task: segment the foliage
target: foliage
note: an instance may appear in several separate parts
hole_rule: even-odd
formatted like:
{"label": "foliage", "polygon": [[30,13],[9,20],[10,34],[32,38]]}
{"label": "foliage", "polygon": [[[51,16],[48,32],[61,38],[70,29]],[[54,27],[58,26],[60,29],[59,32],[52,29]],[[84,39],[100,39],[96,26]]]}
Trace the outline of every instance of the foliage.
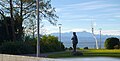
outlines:
{"label": "foliage", "polygon": [[73,50],[73,48],[71,47],[69,47],[69,50]]}
{"label": "foliage", "polygon": [[[24,41],[23,42],[21,41],[11,42],[7,41],[3,43],[2,44],[0,48],[0,53],[9,54],[35,54],[36,53],[36,49],[37,39],[35,38],[31,38],[30,36],[26,36]],[[48,35],[49,36],[46,35],[42,36],[42,37],[40,41],[40,52],[43,53],[49,52],[64,51],[65,49],[63,43],[62,44],[59,40],[58,42],[58,38],[54,36]]]}
{"label": "foliage", "polygon": [[49,36],[45,35],[41,38],[40,45],[41,43],[41,52],[52,52],[59,51],[63,51],[65,48],[62,42],[58,41],[58,38],[54,36],[48,35]]}
{"label": "foliage", "polygon": [[90,49],[88,47],[84,47],[84,49]]}
{"label": "foliage", "polygon": [[[42,53],[51,52],[60,51],[64,51],[65,49],[65,48],[63,44],[63,42],[62,44],[59,40],[58,42],[58,38],[54,36],[49,35],[45,35],[41,37],[40,42],[40,52]],[[34,47],[36,47],[37,41],[37,39],[36,38],[32,39],[34,38],[27,37],[25,41],[27,43],[33,46]]]}
{"label": "foliage", "polygon": [[[10,28],[12,29],[12,33],[13,39],[22,40],[23,36],[24,36],[23,33],[24,35],[23,31],[27,29],[32,31],[33,35],[34,38],[34,34],[36,29],[35,23],[36,19],[36,0],[0,0],[0,6],[2,11],[3,9],[4,14],[8,15],[12,15],[9,17],[13,18],[11,20],[11,25],[9,26],[13,26]],[[40,20],[45,19],[47,19],[51,24],[56,25],[57,20],[56,19],[58,18],[56,14],[55,15],[55,11],[56,13],[55,8],[53,8],[51,4],[51,0],[40,0],[40,14],[39,12],[40,16]],[[30,29],[29,29],[31,26],[32,26],[33,27]],[[31,22],[30,21],[34,21],[33,22],[29,23]],[[34,25],[31,25],[31,24],[32,23]],[[26,26],[29,25],[30,25],[30,26]],[[24,24],[24,28],[23,26]],[[7,5],[4,5],[5,4]]]}
{"label": "foliage", "polygon": [[36,41],[38,39],[34,38],[30,37],[32,36],[25,36],[24,40],[25,42],[30,41]]}
{"label": "foliage", "polygon": [[112,37],[107,39],[106,40],[104,44],[105,48],[108,49],[114,49],[115,46],[118,45],[118,47],[120,42],[118,38]]}
{"label": "foliage", "polygon": [[4,17],[4,20],[1,20],[0,23],[1,27],[0,25],[0,40],[3,41],[7,40],[8,41],[13,40],[13,36],[11,36],[12,34],[12,29],[10,19],[10,17]]}
{"label": "foliage", "polygon": [[35,48],[28,44],[24,42],[6,42],[2,44],[0,48],[1,53],[6,54],[30,54],[35,53]]}

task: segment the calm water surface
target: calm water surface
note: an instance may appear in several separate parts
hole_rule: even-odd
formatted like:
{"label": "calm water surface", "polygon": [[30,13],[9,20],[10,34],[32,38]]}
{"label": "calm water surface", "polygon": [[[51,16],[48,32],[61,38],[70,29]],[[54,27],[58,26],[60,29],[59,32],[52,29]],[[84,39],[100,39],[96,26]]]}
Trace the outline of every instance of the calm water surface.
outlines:
{"label": "calm water surface", "polygon": [[116,58],[106,57],[89,57],[87,58],[58,58],[58,61],[120,61],[120,58]]}

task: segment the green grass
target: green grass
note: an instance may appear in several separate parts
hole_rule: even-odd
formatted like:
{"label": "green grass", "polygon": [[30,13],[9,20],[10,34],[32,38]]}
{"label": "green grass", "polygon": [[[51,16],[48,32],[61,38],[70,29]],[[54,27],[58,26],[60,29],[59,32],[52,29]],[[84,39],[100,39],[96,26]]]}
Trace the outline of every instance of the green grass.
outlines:
{"label": "green grass", "polygon": [[84,57],[85,56],[101,56],[114,57],[120,57],[120,50],[113,50],[101,49],[97,50],[93,49],[89,50],[83,50]]}
{"label": "green grass", "polygon": [[71,52],[70,51],[66,51],[62,53],[54,54],[49,55],[48,57],[51,58],[61,58],[65,57],[63,58],[70,57],[119,57],[120,59],[120,49],[111,50],[103,49],[98,49],[100,50],[94,49],[91,49],[87,50],[78,50],[83,53],[83,56],[73,56]]}

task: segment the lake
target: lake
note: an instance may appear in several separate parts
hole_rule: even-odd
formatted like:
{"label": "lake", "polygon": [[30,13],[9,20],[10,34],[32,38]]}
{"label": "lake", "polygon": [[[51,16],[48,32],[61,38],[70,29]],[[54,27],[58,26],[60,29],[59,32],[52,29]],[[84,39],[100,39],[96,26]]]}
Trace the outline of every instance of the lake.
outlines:
{"label": "lake", "polygon": [[[87,47],[92,48],[96,48],[95,42],[79,42],[77,45],[77,47],[82,48]],[[68,47],[66,48],[72,47],[72,42],[64,42],[62,43],[66,46],[64,47]],[[104,42],[101,42],[101,48],[104,48]],[[97,45],[100,47],[100,44]]]}
{"label": "lake", "polygon": [[56,60],[54,61],[120,61],[120,58],[116,58],[106,57],[86,57],[88,58],[84,57],[86,58],[59,58]]}

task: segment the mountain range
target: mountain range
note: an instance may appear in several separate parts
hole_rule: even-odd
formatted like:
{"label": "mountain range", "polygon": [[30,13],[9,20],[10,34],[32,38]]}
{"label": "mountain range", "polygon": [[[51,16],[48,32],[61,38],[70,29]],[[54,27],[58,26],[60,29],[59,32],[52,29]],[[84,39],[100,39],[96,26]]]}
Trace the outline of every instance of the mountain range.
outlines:
{"label": "mountain range", "polygon": [[[77,35],[79,39],[86,38],[84,39],[89,38],[88,41],[90,38],[93,39],[92,33],[84,31],[80,32],[76,32]],[[67,38],[71,38],[72,36],[72,32],[68,32],[64,33],[61,33],[61,38],[63,39]],[[112,37],[116,37],[120,39],[120,36],[116,35],[101,35],[101,38],[104,39],[103,41],[102,39],[103,43],[105,40],[107,38]],[[59,39],[59,33],[52,33],[51,35],[57,36]],[[100,38],[100,34],[95,34],[96,37],[99,41]],[[66,41],[67,41],[67,40],[66,39]],[[90,41],[89,40],[89,42],[90,42]],[[91,42],[92,42],[92,41],[91,40]]]}
{"label": "mountain range", "polygon": [[[91,48],[95,48],[95,40],[92,35],[92,33],[84,31],[80,32],[76,32],[78,39],[78,47],[83,48],[87,46],[87,47]],[[63,44],[67,47],[71,47],[72,45],[72,41],[71,40],[72,36],[72,32],[68,32],[64,33],[61,33],[61,42],[63,42]],[[100,34],[95,34],[95,36],[97,39],[99,47],[101,45],[102,48],[104,48],[104,43],[106,39],[112,37],[116,37],[120,39],[120,36],[114,35],[101,35],[101,42],[100,39]],[[59,41],[60,40],[59,35],[59,33],[54,33],[50,34],[53,35],[57,37],[58,37]]]}

